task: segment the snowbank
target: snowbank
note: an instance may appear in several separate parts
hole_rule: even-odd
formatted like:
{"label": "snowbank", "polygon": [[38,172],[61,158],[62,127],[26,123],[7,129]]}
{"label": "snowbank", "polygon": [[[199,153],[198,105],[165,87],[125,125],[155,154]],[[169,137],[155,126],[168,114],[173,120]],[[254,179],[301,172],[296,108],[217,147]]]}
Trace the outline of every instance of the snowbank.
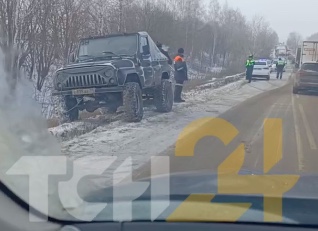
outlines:
{"label": "snowbank", "polygon": [[228,76],[224,78],[213,78],[212,80],[205,84],[198,86],[199,89],[213,88],[217,88],[225,85],[239,80],[243,77],[244,77],[245,73],[239,73],[241,74],[231,75],[233,76]]}
{"label": "snowbank", "polygon": [[50,133],[58,139],[58,140],[63,141],[71,139],[77,136],[79,136],[91,131],[102,125],[110,123],[115,121],[121,118],[120,114],[113,115],[109,114],[110,115],[102,115],[90,118],[83,121],[80,121],[71,123],[67,123],[51,128],[48,129]]}
{"label": "snowbank", "polygon": [[[120,120],[122,116],[120,115],[106,115],[95,118],[91,118],[85,121],[76,122],[72,123],[67,123],[53,128],[49,128],[49,132],[56,137],[61,141],[65,141],[75,137],[89,132],[101,125],[111,123],[109,122]],[[187,93],[186,92],[186,97],[189,99],[199,91],[206,88],[215,89],[230,83],[237,81],[241,79],[243,75],[238,73],[237,75],[229,76],[223,78],[213,79],[208,83],[198,87]],[[148,110],[152,111],[152,108],[148,106]],[[193,72],[192,75],[193,77]],[[201,75],[202,77],[202,72]]]}

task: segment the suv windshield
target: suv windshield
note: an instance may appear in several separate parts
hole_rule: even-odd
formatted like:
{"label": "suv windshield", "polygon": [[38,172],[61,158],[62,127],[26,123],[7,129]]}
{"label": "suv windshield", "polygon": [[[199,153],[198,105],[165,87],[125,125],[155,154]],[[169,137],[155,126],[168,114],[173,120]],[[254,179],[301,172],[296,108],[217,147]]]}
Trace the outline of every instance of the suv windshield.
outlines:
{"label": "suv windshield", "polygon": [[112,53],[115,55],[127,55],[131,56],[137,53],[137,35],[130,35],[128,36],[119,36],[109,37],[94,39],[90,39],[82,40],[80,44],[79,51],[79,57],[91,58],[110,55]]}

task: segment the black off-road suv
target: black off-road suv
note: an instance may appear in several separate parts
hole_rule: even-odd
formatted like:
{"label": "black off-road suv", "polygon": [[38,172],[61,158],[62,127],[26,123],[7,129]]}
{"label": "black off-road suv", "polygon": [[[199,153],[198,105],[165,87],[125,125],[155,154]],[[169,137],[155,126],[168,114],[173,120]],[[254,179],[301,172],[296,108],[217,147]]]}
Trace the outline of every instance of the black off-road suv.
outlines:
{"label": "black off-road suv", "polygon": [[126,121],[131,122],[138,122],[142,120],[144,112],[143,107],[143,98],[152,98],[157,109],[161,112],[171,112],[173,105],[173,92],[170,74],[171,67],[168,64],[168,59],[160,52],[155,43],[146,32],[138,32],[140,33],[112,35],[100,37],[92,37],[80,40],[77,51],[71,55],[69,64],[55,73],[54,82],[54,89],[53,96],[59,96],[59,105],[62,109],[60,115],[64,120],[73,121],[78,120],[79,116],[79,111],[85,110],[89,112],[93,112],[100,108],[105,108],[110,112],[115,113],[120,106],[124,107]]}

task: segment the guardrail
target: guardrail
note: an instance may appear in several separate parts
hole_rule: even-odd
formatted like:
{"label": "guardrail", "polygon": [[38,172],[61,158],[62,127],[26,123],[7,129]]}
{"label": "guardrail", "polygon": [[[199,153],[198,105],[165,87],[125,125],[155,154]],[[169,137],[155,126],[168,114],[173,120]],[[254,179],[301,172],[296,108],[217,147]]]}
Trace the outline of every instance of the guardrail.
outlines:
{"label": "guardrail", "polygon": [[215,79],[215,80],[209,83],[204,84],[200,86],[197,87],[200,89],[205,89],[212,88],[212,89],[221,87],[226,85],[230,83],[238,81],[244,78],[245,76],[245,72],[237,74],[231,76],[227,76],[222,78]]}

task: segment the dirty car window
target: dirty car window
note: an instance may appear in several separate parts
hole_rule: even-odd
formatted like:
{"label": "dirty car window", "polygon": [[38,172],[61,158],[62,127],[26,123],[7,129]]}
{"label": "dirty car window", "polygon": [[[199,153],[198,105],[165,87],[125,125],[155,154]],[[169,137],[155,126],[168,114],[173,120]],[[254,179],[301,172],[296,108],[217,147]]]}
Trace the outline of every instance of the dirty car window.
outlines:
{"label": "dirty car window", "polygon": [[302,66],[302,70],[311,71],[313,71],[318,72],[318,63],[304,63]]}
{"label": "dirty car window", "polygon": [[91,39],[84,40],[80,42],[79,56],[88,55],[92,55],[94,56],[99,55],[104,51],[108,51],[118,55],[132,55],[136,54],[137,50],[137,35],[131,35],[127,36],[118,36],[105,38]]}

